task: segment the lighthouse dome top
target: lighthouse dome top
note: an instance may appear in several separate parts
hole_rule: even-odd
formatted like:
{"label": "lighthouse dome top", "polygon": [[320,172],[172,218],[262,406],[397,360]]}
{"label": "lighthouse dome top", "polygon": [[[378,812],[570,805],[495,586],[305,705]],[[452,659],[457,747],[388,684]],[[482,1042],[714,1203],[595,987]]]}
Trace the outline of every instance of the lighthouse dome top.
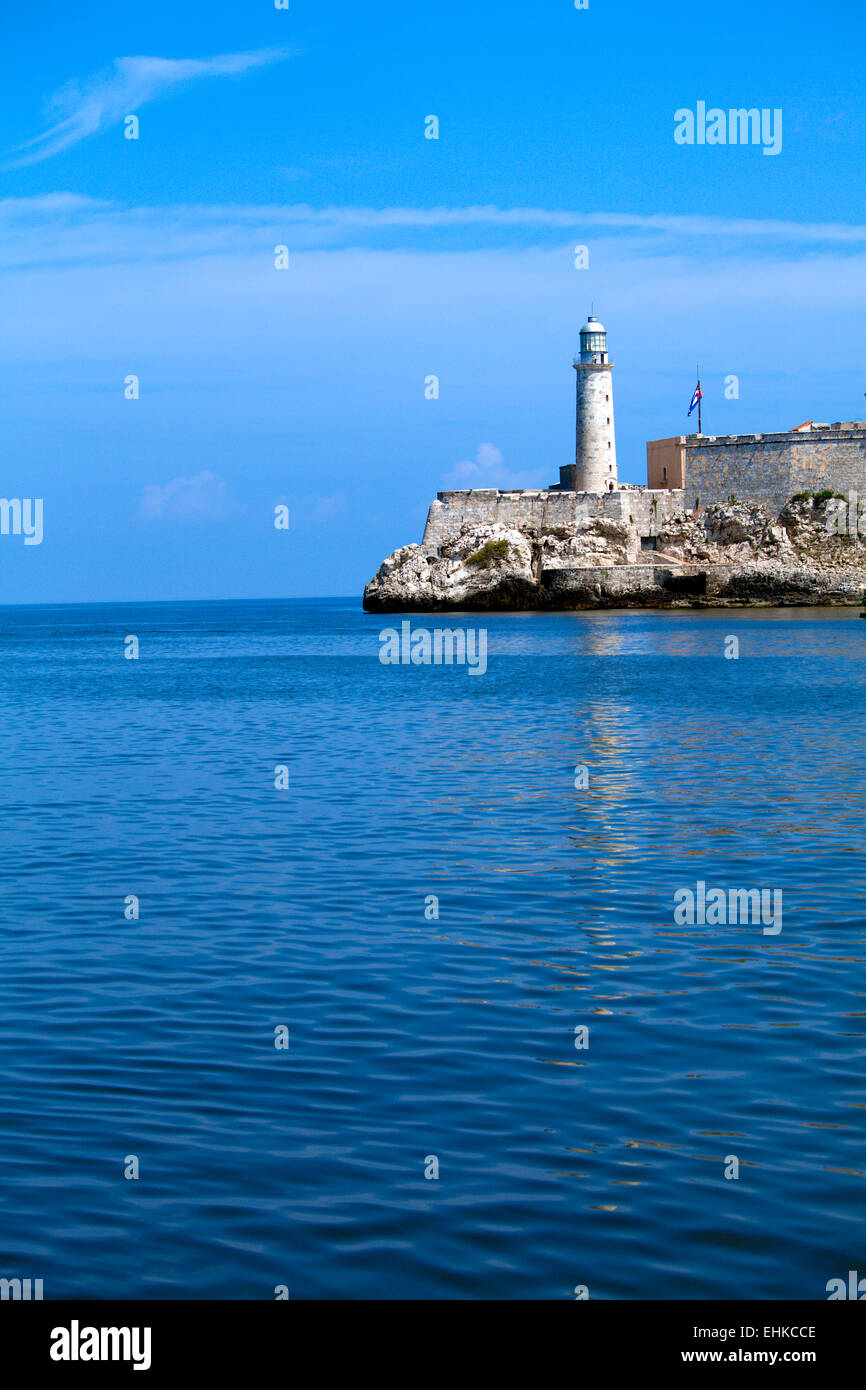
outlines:
{"label": "lighthouse dome top", "polygon": [[591,313],[587,321],[580,331],[580,342],[579,365],[608,365],[606,331],[604,325]]}

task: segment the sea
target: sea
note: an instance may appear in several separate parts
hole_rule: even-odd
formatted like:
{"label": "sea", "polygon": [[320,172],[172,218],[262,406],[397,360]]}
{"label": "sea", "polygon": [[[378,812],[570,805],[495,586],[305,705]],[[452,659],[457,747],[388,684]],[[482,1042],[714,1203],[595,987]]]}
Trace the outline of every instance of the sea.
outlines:
{"label": "sea", "polygon": [[[0,608],[0,1278],[43,1280],[43,1297],[202,1299],[826,1299],[828,1281],[866,1273],[866,626],[854,608],[410,615],[411,630],[484,632],[485,666],[380,661],[394,618],[366,614],[351,600],[68,605]],[[769,919],[754,911],[755,889],[780,906]],[[703,910],[711,901],[740,904],[739,914]]]}

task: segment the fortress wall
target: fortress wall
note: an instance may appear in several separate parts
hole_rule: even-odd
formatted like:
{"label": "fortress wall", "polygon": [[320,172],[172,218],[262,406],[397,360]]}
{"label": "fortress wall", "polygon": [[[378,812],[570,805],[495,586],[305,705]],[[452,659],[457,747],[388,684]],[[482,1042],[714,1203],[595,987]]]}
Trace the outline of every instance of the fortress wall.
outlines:
{"label": "fortress wall", "polygon": [[682,491],[634,489],[610,493],[552,492],[545,490],[501,491],[492,488],[476,490],[440,492],[430,507],[422,543],[423,549],[436,554],[441,547],[456,540],[462,533],[481,526],[500,525],[517,529],[532,537],[548,534],[571,535],[582,520],[599,518],[628,523],[632,518],[641,535],[654,535],[663,520],[683,507]]}
{"label": "fortress wall", "polygon": [[866,430],[832,428],[826,431],[796,432],[750,436],[707,437],[697,442],[694,436],[685,438],[685,500],[690,509],[699,498],[702,505],[727,501],[732,494],[739,500],[759,500],[778,511],[791,496],[802,491],[817,492],[827,488],[846,494],[852,490],[866,497]]}
{"label": "fortress wall", "polygon": [[[616,490],[612,493],[538,490],[508,491],[485,489],[440,492],[430,507],[422,544],[432,554],[473,528],[495,525],[515,528],[532,537],[548,534],[568,536],[585,520],[606,518],[627,524],[632,518],[640,536],[652,536],[674,512],[726,501],[733,495],[740,501],[762,501],[775,513],[797,492],[831,489],[846,496],[857,492],[861,514],[866,496],[866,426],[838,425],[825,430],[744,436],[680,436],[648,444],[650,488]],[[669,482],[680,480],[682,467],[686,486],[670,488]],[[667,485],[658,477],[667,469]]]}

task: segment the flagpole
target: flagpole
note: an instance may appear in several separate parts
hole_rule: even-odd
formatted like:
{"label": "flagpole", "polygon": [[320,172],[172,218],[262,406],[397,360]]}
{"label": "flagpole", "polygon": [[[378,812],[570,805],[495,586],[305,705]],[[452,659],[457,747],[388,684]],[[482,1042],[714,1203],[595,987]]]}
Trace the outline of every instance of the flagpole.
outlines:
{"label": "flagpole", "polygon": [[[698,435],[702,435],[702,394],[699,394],[698,405]],[[697,378],[698,390],[700,393],[700,374],[699,363],[697,369]]]}

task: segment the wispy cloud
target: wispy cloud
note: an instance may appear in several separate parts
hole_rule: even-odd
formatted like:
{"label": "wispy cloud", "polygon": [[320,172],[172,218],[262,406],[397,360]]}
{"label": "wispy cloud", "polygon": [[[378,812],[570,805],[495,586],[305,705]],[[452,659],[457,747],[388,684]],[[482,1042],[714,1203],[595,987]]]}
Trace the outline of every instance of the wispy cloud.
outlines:
{"label": "wispy cloud", "polygon": [[348,206],[313,207],[307,204],[207,204],[126,207],[66,192],[56,192],[35,197],[0,199],[0,266],[27,266],[94,261],[123,263],[221,255],[243,255],[286,242],[296,251],[367,247],[392,251],[400,247],[427,252],[559,247],[566,256],[577,241],[596,247],[600,238],[629,245],[635,255],[698,253],[712,240],[720,251],[775,255],[784,250],[795,254],[821,250],[845,257],[861,253],[866,244],[866,223],[816,222],[699,216],[483,206],[379,208]]}
{"label": "wispy cloud", "polygon": [[474,461],[460,461],[445,478],[446,486],[457,488],[473,488],[496,487],[503,489],[545,487],[545,478],[540,470],[512,473],[505,467],[503,453],[493,444],[487,442],[479,444]]}
{"label": "wispy cloud", "polygon": [[206,470],[192,477],[176,477],[163,486],[152,484],[145,488],[141,498],[140,515],[146,520],[166,519],[184,521],[219,520],[226,516],[228,511],[228,486],[224,480],[210,471]]}
{"label": "wispy cloud", "polygon": [[289,56],[287,49],[268,49],[215,56],[204,59],[172,59],[143,56],[117,58],[111,68],[80,81],[70,81],[49,100],[47,111],[52,124],[38,136],[16,147],[13,153],[25,152],[6,166],[13,168],[40,162],[123,119],[172,88],[199,78],[236,75]]}
{"label": "wispy cloud", "polygon": [[294,221],[360,227],[392,227],[437,228],[466,226],[531,227],[579,231],[583,227],[600,227],[610,230],[674,233],[692,236],[720,236],[755,237],[802,241],[866,241],[866,224],[819,222],[798,222],[775,219],[734,218],[706,215],[613,213],[600,211],[577,211],[537,208],[499,208],[492,204],[452,208],[442,206],[430,208],[395,207],[379,209],[367,207],[329,207],[317,209],[301,204],[286,209]]}

